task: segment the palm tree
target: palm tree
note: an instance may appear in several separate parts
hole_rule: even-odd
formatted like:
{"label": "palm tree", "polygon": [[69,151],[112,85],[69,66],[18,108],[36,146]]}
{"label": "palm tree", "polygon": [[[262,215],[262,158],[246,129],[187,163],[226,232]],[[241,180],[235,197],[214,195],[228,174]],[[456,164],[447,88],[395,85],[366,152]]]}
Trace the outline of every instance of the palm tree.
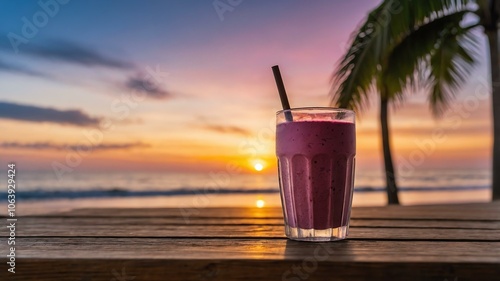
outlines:
{"label": "palm tree", "polygon": [[[500,69],[498,63],[498,38],[497,31],[498,9],[492,9],[500,6],[500,0],[485,0],[477,5],[471,0],[386,0],[373,10],[352,37],[352,43],[341,60],[333,76],[332,102],[338,106],[358,110],[364,109],[368,105],[371,95],[377,92],[380,103],[380,114],[382,145],[383,149],[388,199],[388,204],[398,204],[399,202],[390,146],[388,118],[388,108],[391,103],[404,101],[405,96],[417,88],[427,89],[429,104],[434,115],[438,116],[446,109],[454,93],[467,78],[477,60],[479,47],[474,29],[482,25],[489,38],[491,55],[494,116],[495,129],[494,162],[493,167],[494,171],[500,169],[500,86]],[[498,199],[500,195],[500,175],[493,173],[493,197]],[[470,14],[479,15],[479,23],[466,24],[463,19]]]}
{"label": "palm tree", "polygon": [[476,13],[480,19],[480,23],[483,27],[488,38],[490,54],[491,80],[492,88],[493,121],[493,162],[492,169],[493,173],[492,186],[492,194],[493,200],[500,200],[500,174],[497,172],[500,171],[500,59],[500,46],[498,42],[499,38],[498,33],[498,25],[500,21],[500,0],[478,0],[479,9]]}

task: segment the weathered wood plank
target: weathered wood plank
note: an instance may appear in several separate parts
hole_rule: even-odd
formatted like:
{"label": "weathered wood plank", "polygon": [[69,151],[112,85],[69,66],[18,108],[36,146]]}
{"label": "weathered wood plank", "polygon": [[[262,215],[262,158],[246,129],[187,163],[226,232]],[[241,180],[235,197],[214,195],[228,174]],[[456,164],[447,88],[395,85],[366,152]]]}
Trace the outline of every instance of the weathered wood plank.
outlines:
{"label": "weathered wood plank", "polygon": [[[44,225],[63,225],[74,226],[97,225],[106,225],[114,227],[125,225],[146,225],[150,226],[155,225],[203,225],[208,226],[231,225],[266,225],[283,226],[283,218],[262,219],[258,218],[191,218],[188,222],[181,218],[165,218],[161,217],[141,218],[134,217],[98,218],[74,217],[22,217],[18,220],[20,226],[29,225],[27,226]],[[421,228],[441,228],[446,229],[450,228],[461,229],[500,229],[500,221],[484,221],[466,220],[462,221],[452,220],[420,220],[404,219],[394,220],[372,219],[359,219],[353,218],[350,222],[351,227],[392,227]],[[2,229],[0,229],[0,237],[2,234]]]}
{"label": "weathered wood plank", "polygon": [[[6,271],[0,272],[0,280],[36,280],[123,280],[125,272],[137,280],[329,280],[333,277],[338,280],[494,280],[500,276],[500,202],[488,204],[472,204],[433,206],[354,208],[350,240],[319,244],[295,242],[284,238],[281,208],[247,209],[230,208],[208,209],[85,209],[48,216],[19,218],[16,241],[18,263],[15,278]],[[0,262],[6,263],[7,247],[0,247]],[[6,245],[6,229],[0,228],[0,244]],[[293,268],[302,270],[299,275]]]}
{"label": "weathered wood plank", "polygon": [[[105,237],[182,237],[199,238],[204,237],[209,238],[213,237],[226,238],[284,238],[284,226],[264,225],[219,225],[215,226],[195,225],[162,225],[156,224],[152,225],[146,222],[141,225],[107,225],[105,220],[100,224],[80,224],[68,220],[66,224],[51,224],[41,220],[31,224],[25,224],[18,220],[16,236],[21,237]],[[389,240],[393,239],[420,240],[449,240],[500,241],[500,230],[482,229],[445,229],[429,228],[425,229],[417,228],[352,227],[348,238],[355,239],[380,239]],[[8,237],[8,228],[1,228],[0,236]]]}
{"label": "weathered wood plank", "polygon": [[215,281],[244,281],[269,280],[298,281],[302,280],[315,281],[320,280],[359,281],[363,280],[378,281],[396,280],[415,281],[427,280],[434,281],[497,281],[500,274],[500,265],[492,263],[462,263],[428,262],[409,263],[401,262],[338,262],[334,263],[311,259],[301,261],[283,260],[255,260],[221,259],[205,260],[124,259],[106,260],[96,257],[92,259],[59,259],[55,260],[25,259],[19,266],[15,275],[8,275],[7,271],[0,271],[0,280],[21,280],[25,281],[58,280],[93,281],[125,280],[174,281],[196,281],[200,280]]}
{"label": "weathered wood plank", "polygon": [[93,281],[125,280],[174,281],[196,281],[200,280],[215,281],[244,281],[269,280],[298,281],[302,280],[315,281],[320,280],[359,281],[363,280],[378,281],[396,280],[415,281],[425,280],[436,281],[497,281],[500,274],[500,265],[492,263],[462,263],[428,262],[409,263],[401,262],[337,262],[333,263],[311,259],[303,261],[279,260],[256,260],[220,259],[206,260],[124,259],[104,260],[96,256],[94,259],[59,259],[55,260],[25,259],[14,276],[8,275],[7,271],[0,271],[0,280],[21,280],[25,281],[58,280]]}
{"label": "weathered wood plank", "polygon": [[[500,202],[486,203],[462,204],[450,205],[405,206],[363,207],[353,208],[352,215],[353,218],[387,219],[431,219],[435,220],[439,219],[450,220],[473,220],[500,221]],[[219,217],[220,218],[282,218],[282,213],[281,208],[209,208],[205,209],[173,208],[127,209],[105,208],[99,209],[79,209],[52,215],[57,216],[73,216],[96,217],[171,217],[182,218],[188,221],[192,218]]]}
{"label": "weathered wood plank", "polygon": [[[16,243],[17,253],[20,260],[33,259],[92,259],[96,258],[105,259],[167,259],[171,260],[212,259],[269,260],[301,260],[309,256],[313,256],[316,249],[324,249],[330,251],[325,260],[332,262],[422,262],[434,262],[457,263],[463,262],[478,263],[484,262],[500,264],[500,242],[464,242],[456,241],[452,242],[434,241],[376,241],[350,240],[327,243],[310,243],[298,242],[285,239],[199,239],[167,238],[97,238],[71,237],[69,238],[17,238]],[[2,247],[0,251],[0,262],[4,260],[7,253],[6,247]],[[6,245],[6,238],[1,238],[0,243]]]}

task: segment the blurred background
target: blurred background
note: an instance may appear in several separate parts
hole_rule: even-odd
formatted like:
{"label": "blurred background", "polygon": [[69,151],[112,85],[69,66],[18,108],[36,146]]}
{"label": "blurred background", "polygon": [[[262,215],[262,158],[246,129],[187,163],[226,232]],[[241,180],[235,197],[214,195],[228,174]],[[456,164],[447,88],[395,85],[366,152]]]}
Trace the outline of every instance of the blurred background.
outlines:
{"label": "blurred background", "polygon": [[[370,11],[381,2],[376,0],[344,1],[284,1],[224,1],[92,1],[63,0],[21,1],[0,1],[0,179],[6,182],[7,163],[16,162],[20,212],[84,206],[136,206],[203,207],[226,206],[276,206],[280,205],[274,148],[274,116],[281,107],[270,67],[279,63],[292,107],[329,106],[332,73],[351,42],[351,35]],[[402,204],[419,204],[490,201],[491,121],[489,71],[486,59],[480,58],[467,84],[455,92],[455,100],[440,119],[432,117],[425,95],[417,91],[408,96],[404,103],[391,108],[391,138]],[[373,99],[365,111],[357,113],[357,164],[354,205],[386,205],[377,105],[377,99]],[[486,38],[478,31],[480,47],[487,54]],[[471,102],[470,93],[475,93],[476,99]]]}

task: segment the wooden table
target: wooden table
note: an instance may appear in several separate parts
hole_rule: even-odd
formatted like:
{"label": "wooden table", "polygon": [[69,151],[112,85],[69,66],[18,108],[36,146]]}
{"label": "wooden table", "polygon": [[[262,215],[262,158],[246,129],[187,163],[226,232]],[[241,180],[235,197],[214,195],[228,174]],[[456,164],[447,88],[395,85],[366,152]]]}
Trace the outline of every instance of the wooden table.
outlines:
{"label": "wooden table", "polygon": [[349,240],[319,244],[291,241],[284,237],[282,214],[280,208],[264,208],[168,209],[82,209],[51,215],[18,217],[16,237],[16,274],[7,273],[7,227],[0,229],[1,269],[0,280],[136,280],[385,280],[435,280],[446,281],[481,280],[500,280],[500,202],[495,203],[427,206],[400,206],[353,208]]}

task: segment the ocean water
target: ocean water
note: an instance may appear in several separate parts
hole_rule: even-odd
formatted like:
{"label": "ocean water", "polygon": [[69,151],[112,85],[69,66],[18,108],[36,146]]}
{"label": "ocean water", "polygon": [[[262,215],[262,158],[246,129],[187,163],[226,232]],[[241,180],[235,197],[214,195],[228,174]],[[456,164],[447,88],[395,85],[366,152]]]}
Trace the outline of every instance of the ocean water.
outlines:
{"label": "ocean water", "polygon": [[[225,200],[231,200],[231,196],[258,195],[272,195],[274,199],[279,192],[277,174],[230,174],[222,172],[214,173],[156,173],[134,172],[74,172],[66,175],[60,180],[52,172],[36,172],[20,171],[17,175],[17,200],[27,202],[61,200],[162,197],[177,198],[209,195],[213,197],[224,195]],[[464,194],[477,194],[469,198],[485,198],[490,190],[491,171],[485,170],[421,170],[397,179],[401,195],[405,197],[432,198],[432,202],[452,202],[458,198],[463,201]],[[380,171],[357,171],[355,181],[355,194],[374,194],[373,205],[379,205],[384,203],[384,177]],[[0,193],[0,200],[6,201],[7,195],[4,191]],[[1,173],[0,180],[7,183],[6,173]]]}

